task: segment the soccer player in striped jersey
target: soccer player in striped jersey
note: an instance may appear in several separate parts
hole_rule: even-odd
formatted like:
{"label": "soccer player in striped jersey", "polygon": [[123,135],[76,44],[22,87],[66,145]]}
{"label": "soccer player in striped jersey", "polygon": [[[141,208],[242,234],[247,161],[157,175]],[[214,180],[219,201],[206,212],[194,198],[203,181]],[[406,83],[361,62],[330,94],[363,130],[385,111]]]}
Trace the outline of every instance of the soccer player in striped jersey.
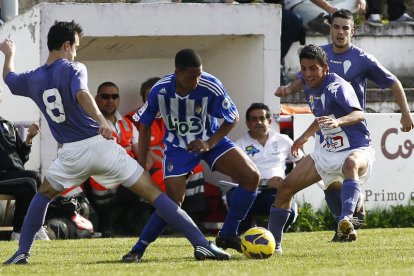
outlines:
{"label": "soccer player in striped jersey", "polygon": [[0,49],[5,55],[3,71],[3,78],[13,94],[29,97],[36,103],[46,119],[53,136],[62,146],[58,152],[58,156],[48,169],[43,182],[31,202],[22,227],[18,250],[13,256],[4,262],[4,264],[27,264],[31,247],[36,233],[43,225],[48,205],[52,198],[65,189],[78,186],[91,176],[107,189],[119,185],[123,185],[153,205],[159,214],[172,226],[183,232],[190,241],[194,247],[194,255],[197,260],[211,259],[228,260],[231,256],[217,247],[206,239],[188,215],[154,185],[148,173],[118,144],[112,138],[112,130],[105,118],[99,110],[88,88],[87,70],[84,64],[74,62],[82,33],[82,27],[73,21],[69,22],[62,22],[56,21],[49,31],[47,41],[49,56],[45,64],[34,70],[23,73],[15,73],[14,68],[15,45],[12,40],[7,38],[0,45]]}
{"label": "soccer player in striped jersey", "polygon": [[[224,173],[234,179],[239,185],[233,195],[230,209],[221,230],[216,238],[216,244],[224,249],[231,248],[241,252],[240,238],[237,234],[238,225],[248,212],[256,196],[256,190],[259,183],[259,173],[253,162],[237,147],[226,136],[235,126],[239,119],[238,111],[220,80],[203,70],[200,56],[193,49],[183,49],[176,54],[175,61],[175,73],[166,76],[157,82],[150,91],[148,100],[133,118],[141,123],[139,131],[139,153],[147,153],[150,136],[151,125],[159,111],[166,127],[166,133],[163,140],[165,144],[164,157],[164,177],[168,195],[178,204],[182,204],[185,194],[186,179],[198,163],[203,160],[214,170]],[[150,218],[137,243],[123,259],[124,262],[136,262],[141,259],[147,246],[157,238],[165,228],[166,224],[155,212]],[[146,154],[139,154],[138,158],[141,165],[146,163]],[[218,119],[223,119],[222,123],[218,124]]]}

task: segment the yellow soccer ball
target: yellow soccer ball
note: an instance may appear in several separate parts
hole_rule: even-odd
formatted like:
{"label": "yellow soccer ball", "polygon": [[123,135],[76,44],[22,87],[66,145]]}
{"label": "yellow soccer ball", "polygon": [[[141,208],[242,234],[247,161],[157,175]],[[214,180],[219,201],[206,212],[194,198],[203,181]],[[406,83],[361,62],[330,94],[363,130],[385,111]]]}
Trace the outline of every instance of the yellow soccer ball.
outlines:
{"label": "yellow soccer ball", "polygon": [[276,244],[274,237],[270,231],[262,227],[254,227],[245,232],[242,236],[241,241],[241,248],[243,253],[247,258],[252,259],[266,259],[272,256],[275,250]]}

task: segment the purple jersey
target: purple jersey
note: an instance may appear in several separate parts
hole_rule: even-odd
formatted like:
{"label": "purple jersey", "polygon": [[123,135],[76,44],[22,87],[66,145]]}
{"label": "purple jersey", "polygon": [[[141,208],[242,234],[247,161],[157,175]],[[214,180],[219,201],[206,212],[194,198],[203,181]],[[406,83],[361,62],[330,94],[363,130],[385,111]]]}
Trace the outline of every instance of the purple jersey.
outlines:
{"label": "purple jersey", "polygon": [[358,97],[360,104],[364,110],[366,106],[366,91],[367,79],[372,81],[382,89],[391,87],[397,78],[390,72],[373,56],[364,52],[359,48],[352,45],[350,47],[345,53],[337,54],[333,52],[333,44],[328,44],[320,47],[327,53],[327,61],[330,73],[335,73],[347,81],[351,83]]}
{"label": "purple jersey", "polygon": [[[336,74],[327,74],[323,82],[318,88],[312,89],[306,85],[304,89],[305,97],[315,117],[328,116],[335,118],[339,118],[347,115],[356,109],[362,110],[359,102],[354,90],[350,84]],[[371,143],[370,135],[365,120],[356,124],[347,126],[340,126],[334,129],[325,129],[321,128],[321,145],[328,151],[340,151],[369,146]]]}
{"label": "purple jersey", "polygon": [[77,92],[81,90],[88,90],[87,83],[87,69],[83,64],[69,61],[64,59],[60,59],[49,65],[43,65],[35,70],[19,74],[12,72],[7,75],[6,79],[6,83],[13,94],[31,98],[38,106],[48,122],[52,134],[57,141],[62,144],[83,140],[99,134],[99,127],[97,122],[90,118],[78,103],[76,99]]}
{"label": "purple jersey", "polygon": [[217,117],[229,123],[233,123],[238,116],[238,112],[236,107],[230,98],[221,82],[214,76],[205,72],[202,72],[198,85],[191,93],[184,97],[179,96],[176,92],[176,78],[174,73],[166,76],[160,80],[154,85],[149,94],[148,100],[140,110],[135,114],[134,119],[147,126],[151,125],[158,112],[160,112],[166,127],[166,133],[163,140],[167,145],[177,146],[186,149],[187,145],[194,140],[199,139],[206,140],[216,132],[219,127]]}

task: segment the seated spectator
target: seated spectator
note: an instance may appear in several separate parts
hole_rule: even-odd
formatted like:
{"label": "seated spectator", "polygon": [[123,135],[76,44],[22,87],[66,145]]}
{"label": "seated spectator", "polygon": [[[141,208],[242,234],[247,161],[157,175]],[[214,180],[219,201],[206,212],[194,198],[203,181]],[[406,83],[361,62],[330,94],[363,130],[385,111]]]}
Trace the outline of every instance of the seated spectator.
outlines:
{"label": "seated spectator", "polygon": [[[129,209],[137,209],[141,208],[142,213],[145,213],[145,208],[153,208],[146,204],[142,203],[137,205],[137,195],[131,192],[123,186],[119,186],[113,189],[108,190],[101,185],[92,178],[84,184],[85,193],[93,207],[98,215],[99,224],[97,229],[102,233],[103,237],[108,237],[113,235],[114,229],[114,224],[117,219]],[[95,100],[99,109],[102,113],[109,123],[113,130],[113,136],[116,140],[132,157],[136,159],[138,152],[138,131],[131,121],[127,118],[119,113],[118,109],[120,101],[120,95],[119,90],[116,84],[112,82],[103,82],[98,88]]]}
{"label": "seated spectator", "polygon": [[[391,24],[399,24],[414,25],[414,19],[406,12],[407,10],[404,0],[387,0],[387,12],[390,25]],[[375,27],[382,27],[383,25],[381,17],[382,9],[381,5],[381,1],[375,0],[367,0],[368,9],[366,14],[367,18],[366,24]]]}
{"label": "seated spectator", "polygon": [[[31,201],[41,183],[41,178],[39,172],[24,169],[24,164],[28,161],[32,143],[32,139],[39,133],[39,127],[35,122],[29,127],[25,142],[22,141],[14,124],[0,117],[0,179],[0,193],[3,194],[13,195],[15,199],[15,205],[14,214],[12,222],[13,226],[13,231],[11,235],[11,240],[19,240],[23,221]],[[49,240],[48,236],[44,227],[42,227],[36,234],[35,238],[41,240]]]}
{"label": "seated spectator", "polygon": [[[255,216],[268,216],[270,208],[274,201],[277,194],[277,190],[279,183],[286,177],[286,163],[297,163],[304,155],[302,151],[296,157],[291,154],[291,146],[293,142],[288,135],[278,133],[270,128],[271,120],[271,115],[268,106],[262,103],[254,103],[246,110],[246,124],[248,129],[247,133],[235,142],[251,159],[255,164],[260,172],[261,178],[261,186],[258,191],[258,195],[245,219],[240,223],[239,230],[240,234],[252,227],[256,225]],[[297,211],[294,204],[292,204],[291,214],[285,230],[295,221],[297,215]],[[227,202],[229,202],[234,189],[226,193]]]}
{"label": "seated spectator", "polygon": [[[151,126],[151,137],[149,146],[149,150],[147,154],[147,169],[151,175],[153,182],[164,192],[166,192],[166,188],[164,180],[163,169],[163,152],[164,146],[163,139],[165,132],[164,124],[160,116],[155,118]],[[186,193],[186,198],[183,203],[182,207],[192,218],[199,226],[200,223],[200,217],[205,209],[206,207],[206,201],[204,193],[204,170],[201,164],[198,164],[194,169],[192,174],[187,178]],[[151,88],[161,78],[157,77],[152,77],[141,84],[140,93],[143,103],[147,101]],[[139,123],[132,119],[137,110],[134,110],[125,116],[130,119],[139,130]]]}
{"label": "seated spectator", "polygon": [[308,30],[316,31],[324,35],[329,35],[330,31],[329,16],[337,10],[340,9],[347,9],[353,12],[362,14],[365,12],[366,6],[365,0],[334,0],[330,1],[320,0],[285,0],[286,8],[287,9],[301,16],[303,23],[303,27]]}

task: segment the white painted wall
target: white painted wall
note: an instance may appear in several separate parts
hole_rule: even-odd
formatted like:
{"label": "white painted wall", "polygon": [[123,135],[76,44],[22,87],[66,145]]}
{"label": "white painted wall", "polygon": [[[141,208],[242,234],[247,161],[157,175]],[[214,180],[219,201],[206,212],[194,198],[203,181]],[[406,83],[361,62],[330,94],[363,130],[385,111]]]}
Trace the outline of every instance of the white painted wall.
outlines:
{"label": "white painted wall", "polygon": [[[40,44],[39,38],[40,30],[38,21],[33,19],[41,17],[38,11],[33,11],[29,14],[27,13],[17,17],[0,28],[0,40],[11,36],[16,45],[18,58],[15,62],[15,67],[16,71],[26,71],[32,68],[39,66],[40,58],[40,54],[39,50]],[[40,122],[40,113],[34,103],[29,99],[22,97],[11,95],[3,81],[0,81],[0,87],[2,91],[2,101],[0,104],[0,115],[6,119],[12,121],[31,121]],[[29,169],[40,170],[40,134],[33,141],[32,153],[30,158],[26,165]],[[4,56],[1,52],[0,57],[0,64],[3,65]]]}
{"label": "white painted wall", "polygon": [[[412,200],[414,200],[414,188],[412,182],[414,178],[414,151],[414,142],[412,132],[404,133],[400,131],[400,121],[401,115],[394,113],[386,113],[382,114],[366,114],[366,118],[372,141],[372,144],[375,150],[375,159],[372,172],[366,183],[361,186],[361,191],[365,196],[365,201],[367,210],[372,210],[378,208],[382,209],[391,206],[412,204]],[[325,204],[324,195],[323,191],[315,184],[301,191],[296,195],[296,199],[300,202],[306,202],[311,203],[316,210]],[[295,138],[299,137],[307,128],[314,119],[314,115],[294,115],[294,134]],[[310,139],[304,146],[305,153],[308,154],[313,151],[315,144],[314,139]]]}
{"label": "white painted wall", "polygon": [[[240,127],[230,135],[235,138],[241,135],[246,129],[244,123],[244,112],[251,102],[265,101],[275,114],[279,112],[279,100],[273,96],[274,88],[278,85],[279,79],[280,49],[280,27],[281,11],[279,5],[177,4],[173,3],[155,4],[109,4],[41,3],[27,12],[7,22],[0,30],[0,38],[10,37],[15,41],[17,49],[16,64],[16,71],[25,71],[42,65],[46,60],[48,53],[46,42],[48,30],[55,20],[74,20],[82,25],[84,32],[77,60],[86,64],[88,68],[90,90],[94,95],[98,85],[104,81],[111,80],[119,85],[122,95],[121,112],[127,112],[140,105],[138,90],[141,83],[148,78],[156,75],[161,76],[172,71],[175,52],[183,48],[193,48],[200,52],[205,70],[219,77],[226,87],[239,108],[241,119]],[[0,111],[1,115],[13,121],[39,120],[40,116],[37,108],[29,100],[10,95],[6,86],[0,83],[5,95]],[[37,169],[41,167],[42,175],[56,156],[57,146],[46,125],[45,120],[41,120],[42,125],[40,139],[34,142],[33,151],[28,168]],[[0,54],[0,65],[4,57]]]}

